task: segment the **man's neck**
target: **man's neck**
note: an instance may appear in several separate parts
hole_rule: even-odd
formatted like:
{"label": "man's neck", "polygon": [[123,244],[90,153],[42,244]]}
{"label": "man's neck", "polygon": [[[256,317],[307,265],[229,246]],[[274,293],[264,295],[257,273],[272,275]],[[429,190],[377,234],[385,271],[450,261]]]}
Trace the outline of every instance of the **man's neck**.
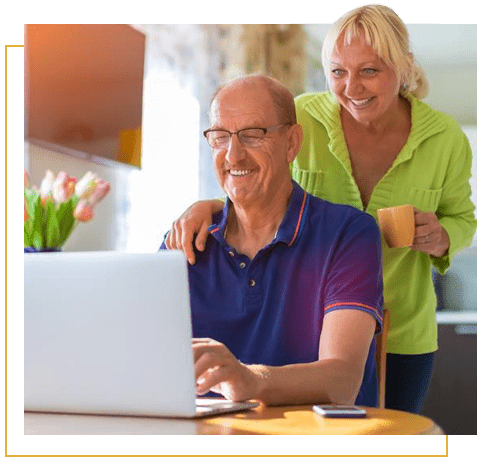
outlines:
{"label": "man's neck", "polygon": [[252,260],[261,248],[266,246],[273,240],[286,212],[293,188],[290,181],[290,186],[284,187],[265,201],[262,200],[258,203],[247,206],[243,206],[239,204],[232,204],[228,214],[228,220],[225,232],[225,238],[228,244],[237,250],[238,253],[246,255]]}

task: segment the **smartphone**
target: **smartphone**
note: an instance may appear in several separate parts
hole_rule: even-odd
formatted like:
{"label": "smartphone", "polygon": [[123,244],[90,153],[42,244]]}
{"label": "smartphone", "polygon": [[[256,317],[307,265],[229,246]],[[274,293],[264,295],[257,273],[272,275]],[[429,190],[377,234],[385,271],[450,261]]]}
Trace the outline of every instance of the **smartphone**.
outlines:
{"label": "smartphone", "polygon": [[324,417],[341,418],[362,418],[366,416],[366,410],[362,408],[357,406],[347,405],[313,405],[313,411],[318,414]]}

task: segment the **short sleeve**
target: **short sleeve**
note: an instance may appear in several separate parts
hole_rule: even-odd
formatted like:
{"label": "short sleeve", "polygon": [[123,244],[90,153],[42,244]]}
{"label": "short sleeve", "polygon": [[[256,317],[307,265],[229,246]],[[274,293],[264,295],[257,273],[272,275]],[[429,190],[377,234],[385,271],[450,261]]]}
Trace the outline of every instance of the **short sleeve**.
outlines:
{"label": "short sleeve", "polygon": [[379,332],[382,324],[383,292],[382,264],[380,231],[373,217],[365,213],[359,213],[356,219],[350,221],[342,232],[334,253],[324,290],[325,299],[324,312],[326,313],[338,309],[355,309],[367,312],[375,317],[377,322],[377,332]]}

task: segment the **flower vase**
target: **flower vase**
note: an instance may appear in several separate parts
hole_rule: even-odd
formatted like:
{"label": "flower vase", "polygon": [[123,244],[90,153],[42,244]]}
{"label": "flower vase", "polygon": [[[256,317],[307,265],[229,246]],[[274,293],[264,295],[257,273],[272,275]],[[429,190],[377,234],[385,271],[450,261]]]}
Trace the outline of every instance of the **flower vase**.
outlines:
{"label": "flower vase", "polygon": [[53,247],[39,248],[31,247],[24,247],[24,253],[32,253],[51,252],[60,252],[61,250],[61,248]]}

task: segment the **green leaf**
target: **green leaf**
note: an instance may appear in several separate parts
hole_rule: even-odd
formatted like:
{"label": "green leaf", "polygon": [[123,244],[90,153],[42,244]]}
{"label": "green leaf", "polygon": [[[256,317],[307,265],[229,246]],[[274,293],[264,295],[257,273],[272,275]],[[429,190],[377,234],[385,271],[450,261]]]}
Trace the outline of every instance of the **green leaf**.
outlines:
{"label": "green leaf", "polygon": [[60,246],[67,240],[73,229],[75,223],[75,219],[73,215],[76,206],[78,202],[77,196],[75,196],[60,205],[57,211],[57,217],[59,225],[60,239]]}
{"label": "green leaf", "polygon": [[44,242],[43,236],[44,212],[44,208],[42,207],[40,195],[35,199],[33,201],[32,224],[31,239],[30,239],[33,247],[40,248],[45,247]]}
{"label": "green leaf", "polygon": [[47,202],[45,209],[44,236],[44,245],[47,247],[56,247],[60,246],[60,237],[59,224],[57,219],[56,208],[55,204],[52,202]]}
{"label": "green leaf", "polygon": [[44,247],[43,243],[42,234],[41,232],[35,231],[32,235],[32,240],[31,238],[32,246],[33,247],[40,249]]}
{"label": "green leaf", "polygon": [[35,206],[37,201],[40,200],[40,195],[37,191],[33,190],[24,190],[24,196],[26,200],[27,208],[29,215],[30,218],[33,219],[34,212],[35,210]]}
{"label": "green leaf", "polygon": [[67,201],[56,206],[54,202],[49,199],[43,207],[39,191],[34,190],[24,189],[24,195],[30,219],[24,223],[24,246],[29,247],[41,248],[48,247],[61,247],[65,242],[71,233],[75,226],[76,222],[73,215],[74,210],[80,198],[75,195]]}
{"label": "green leaf", "polygon": [[32,246],[30,236],[30,232],[27,228],[27,226],[28,225],[24,224],[24,247],[30,247]]}
{"label": "green leaf", "polygon": [[29,214],[29,218],[28,220],[24,222],[24,247],[28,247],[32,246],[31,236],[32,234],[33,226],[32,213],[33,215],[32,209],[33,211],[32,200],[26,198],[26,200],[27,210]]}

